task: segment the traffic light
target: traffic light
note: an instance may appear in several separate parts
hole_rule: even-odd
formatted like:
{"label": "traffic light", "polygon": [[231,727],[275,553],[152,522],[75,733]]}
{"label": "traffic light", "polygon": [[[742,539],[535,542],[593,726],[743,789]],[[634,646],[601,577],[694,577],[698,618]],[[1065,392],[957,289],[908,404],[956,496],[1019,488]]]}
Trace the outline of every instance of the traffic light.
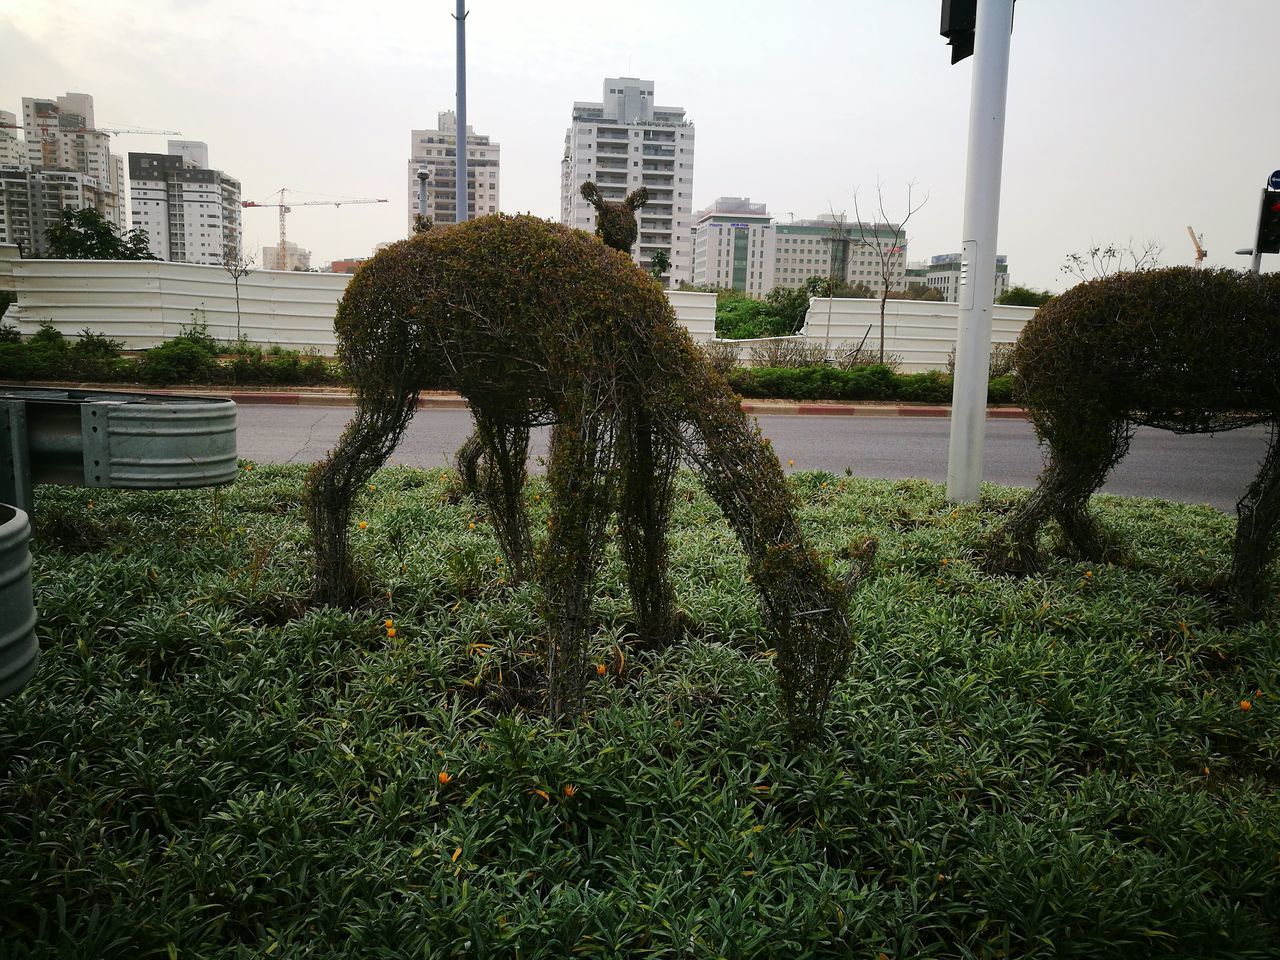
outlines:
{"label": "traffic light", "polygon": [[941,26],[940,34],[948,39],[948,43],[952,48],[951,62],[953,65],[972,55],[974,51],[974,37],[977,0],[942,0]]}
{"label": "traffic light", "polygon": [[1274,254],[1280,253],[1280,190],[1264,190],[1262,196],[1262,203],[1259,219],[1258,235],[1254,246],[1255,252]]}

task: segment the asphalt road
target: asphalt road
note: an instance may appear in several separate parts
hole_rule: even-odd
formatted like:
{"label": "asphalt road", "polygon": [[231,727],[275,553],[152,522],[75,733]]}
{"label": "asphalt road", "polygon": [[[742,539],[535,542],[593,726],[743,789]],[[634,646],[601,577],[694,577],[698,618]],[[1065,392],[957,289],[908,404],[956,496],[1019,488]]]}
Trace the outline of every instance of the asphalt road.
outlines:
{"label": "asphalt road", "polygon": [[[914,477],[945,481],[949,420],[942,418],[814,416],[760,416],[760,425],[784,464],[794,459],[794,470],[852,471],[854,475],[890,479]],[[1103,492],[1208,504],[1230,512],[1253,478],[1266,449],[1266,428],[1254,427],[1211,436],[1180,436],[1146,428],[1138,429],[1127,458],[1115,469]],[[353,412],[352,408],[239,404],[238,409],[238,445],[241,458],[266,463],[307,463],[322,458],[338,438]],[[419,410],[389,463],[433,468],[452,464],[453,454],[470,432],[470,414],[461,410]],[[984,477],[991,482],[1023,487],[1032,485],[1041,467],[1041,453],[1029,423],[1015,420],[989,420],[987,426]],[[546,454],[547,431],[536,431],[532,445],[533,471],[540,471],[536,458]]]}

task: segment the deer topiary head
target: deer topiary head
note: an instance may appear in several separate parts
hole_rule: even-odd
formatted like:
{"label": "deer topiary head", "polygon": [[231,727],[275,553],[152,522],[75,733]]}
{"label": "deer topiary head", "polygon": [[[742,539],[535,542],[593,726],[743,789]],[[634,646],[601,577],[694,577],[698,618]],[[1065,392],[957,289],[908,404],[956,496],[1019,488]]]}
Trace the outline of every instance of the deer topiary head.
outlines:
{"label": "deer topiary head", "polygon": [[630,193],[620,202],[610,202],[603,198],[594,182],[586,181],[581,188],[582,196],[593,204],[597,212],[597,224],[596,233],[607,246],[625,253],[630,254],[638,234],[635,211],[646,205],[648,200],[647,190],[643,187]]}

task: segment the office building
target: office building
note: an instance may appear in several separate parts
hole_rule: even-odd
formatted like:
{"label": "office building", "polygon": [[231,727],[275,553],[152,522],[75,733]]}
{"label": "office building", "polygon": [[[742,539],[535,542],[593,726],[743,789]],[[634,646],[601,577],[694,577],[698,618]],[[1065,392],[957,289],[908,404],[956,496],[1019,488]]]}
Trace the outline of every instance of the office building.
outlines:
{"label": "office building", "polygon": [[[418,169],[428,170],[427,191],[427,216],[435,223],[457,223],[456,150],[458,133],[455,111],[446,111],[438,114],[437,129],[411,130],[411,156],[408,162],[408,231],[413,234],[415,216],[419,213],[419,186]],[[469,124],[466,131],[467,167],[467,208],[469,219],[499,211],[500,144],[491,141],[488,136],[475,133]]]}
{"label": "office building", "polygon": [[749,198],[720,197],[709,207],[697,213],[693,219],[692,283],[737,289],[757,298],[762,297],[773,287],[774,224],[764,203],[752,203]]}
{"label": "office building", "polygon": [[583,182],[594,181],[605,199],[615,201],[644,186],[650,202],[637,213],[639,235],[631,255],[641,265],[647,267],[657,251],[666,252],[672,264],[666,278],[671,285],[693,279],[693,263],[691,222],[695,139],[693,126],[682,107],[655,106],[653,81],[633,78],[605,78],[601,102],[574,102],[570,127],[566,134],[561,175],[561,223],[594,232],[596,220],[594,207],[580,195]]}
{"label": "office building", "polygon": [[[920,284],[938,290],[945,301],[958,302],[965,272],[962,253],[954,253],[931,257],[929,261],[912,263],[907,270],[906,282],[910,285]],[[994,286],[994,296],[997,300],[1009,287],[1007,256],[997,255],[996,260],[996,270]]]}
{"label": "office building", "polygon": [[131,201],[131,228],[146,230],[152,254],[164,260],[204,264],[218,264],[237,257],[243,246],[240,182],[219,170],[209,169],[207,145],[196,141],[169,141],[167,154],[128,153]]}

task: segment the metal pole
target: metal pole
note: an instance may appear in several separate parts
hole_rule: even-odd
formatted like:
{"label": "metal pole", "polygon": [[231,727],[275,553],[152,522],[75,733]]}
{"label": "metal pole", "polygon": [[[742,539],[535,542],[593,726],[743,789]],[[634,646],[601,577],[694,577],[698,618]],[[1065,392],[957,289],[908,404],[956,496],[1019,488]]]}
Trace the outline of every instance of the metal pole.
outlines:
{"label": "metal pole", "polygon": [[416,174],[419,184],[418,209],[418,215],[425,220],[427,213],[427,183],[429,172],[426,168],[419,168]]}
{"label": "metal pole", "polygon": [[467,133],[465,43],[465,20],[467,13],[464,8],[464,0],[457,0],[455,13],[457,43],[456,62],[457,71],[456,88],[457,103],[456,110],[457,134],[455,139],[456,145],[455,222],[460,223],[468,220],[467,151],[468,140]]}
{"label": "metal pole", "polygon": [[1250,272],[1256,275],[1260,274],[1262,254],[1261,247],[1261,238],[1263,220],[1265,213],[1266,200],[1268,189],[1264,186],[1260,198],[1258,220],[1254,232],[1255,244],[1252,254]]}
{"label": "metal pole", "polygon": [[991,323],[995,277],[995,265],[1011,29],[1014,0],[977,0],[964,216],[962,275],[959,297],[956,356],[946,494],[951,501],[977,501],[980,492],[991,340]]}

